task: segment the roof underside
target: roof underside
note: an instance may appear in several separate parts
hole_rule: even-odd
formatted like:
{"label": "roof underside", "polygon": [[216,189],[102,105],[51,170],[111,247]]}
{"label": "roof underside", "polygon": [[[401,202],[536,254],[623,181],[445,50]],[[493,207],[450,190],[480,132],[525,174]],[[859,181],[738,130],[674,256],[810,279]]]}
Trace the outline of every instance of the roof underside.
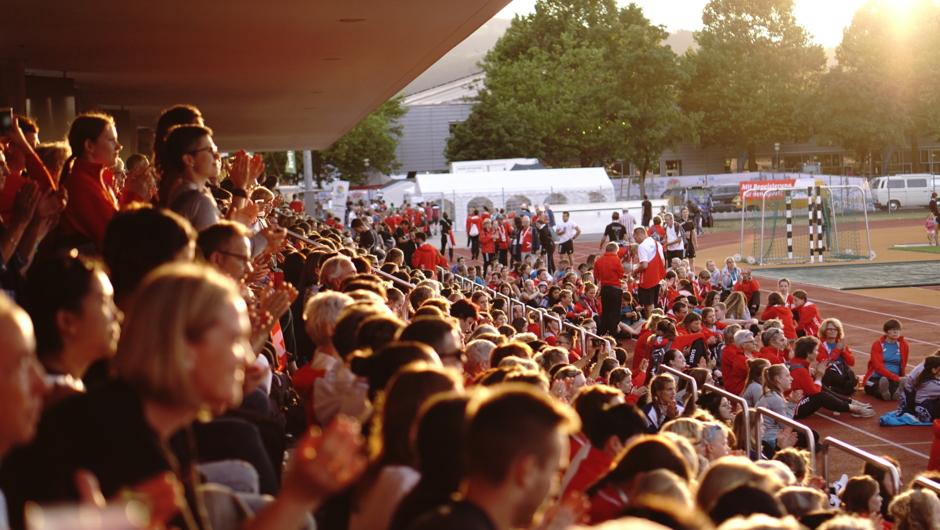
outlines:
{"label": "roof underside", "polygon": [[463,0],[455,3],[436,0],[345,0],[341,2],[290,0],[267,4],[242,0],[214,3],[183,1],[56,0],[5,2],[0,43],[0,58],[24,60],[28,73],[73,77],[84,99],[104,108],[122,108],[130,110],[134,126],[152,127],[160,110],[180,102],[200,107],[221,149],[277,150],[325,149],[498,12],[510,0]]}

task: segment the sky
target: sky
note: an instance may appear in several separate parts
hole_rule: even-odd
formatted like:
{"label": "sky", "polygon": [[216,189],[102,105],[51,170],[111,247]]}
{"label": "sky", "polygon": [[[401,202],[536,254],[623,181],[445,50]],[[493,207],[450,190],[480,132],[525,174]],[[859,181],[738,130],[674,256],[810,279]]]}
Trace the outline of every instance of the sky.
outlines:
{"label": "sky", "polygon": [[[826,47],[834,47],[841,43],[843,28],[850,24],[855,10],[863,4],[866,0],[795,0],[795,14],[797,21],[813,35],[815,42]],[[656,25],[663,25],[671,32],[681,29],[694,31],[702,28],[701,13],[708,0],[633,0],[643,10],[645,15]],[[533,10],[536,0],[513,0],[497,17],[510,19],[516,14],[527,14]],[[630,3],[626,0],[616,0],[620,6]]]}

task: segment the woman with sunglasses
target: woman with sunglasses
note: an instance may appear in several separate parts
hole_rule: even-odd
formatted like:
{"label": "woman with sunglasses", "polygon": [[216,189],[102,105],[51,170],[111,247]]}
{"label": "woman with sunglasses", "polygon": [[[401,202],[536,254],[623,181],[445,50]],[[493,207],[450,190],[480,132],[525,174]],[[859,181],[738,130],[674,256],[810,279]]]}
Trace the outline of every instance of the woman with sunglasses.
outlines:
{"label": "woman with sunglasses", "polygon": [[178,181],[168,193],[166,203],[170,209],[188,219],[197,231],[217,223],[222,219],[213,195],[205,186],[211,180],[217,180],[221,172],[221,159],[212,138],[212,130],[199,125],[180,125],[171,128],[166,140],[166,160],[169,170],[176,172],[180,176]]}

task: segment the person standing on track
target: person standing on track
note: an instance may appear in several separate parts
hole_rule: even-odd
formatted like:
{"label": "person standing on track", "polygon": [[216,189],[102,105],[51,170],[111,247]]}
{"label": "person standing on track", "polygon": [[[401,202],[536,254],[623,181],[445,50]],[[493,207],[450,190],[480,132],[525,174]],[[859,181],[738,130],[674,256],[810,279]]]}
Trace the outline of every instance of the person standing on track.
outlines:
{"label": "person standing on track", "polygon": [[649,200],[647,195],[643,195],[642,210],[642,217],[641,224],[645,227],[649,227],[652,219],[652,205]]}
{"label": "person standing on track", "polygon": [[598,335],[608,334],[613,335],[617,332],[620,318],[623,294],[622,281],[625,270],[618,254],[620,246],[614,241],[607,243],[604,254],[595,262],[594,269],[595,280],[600,288],[601,304],[600,322],[598,328]]}
{"label": "person standing on track", "polygon": [[632,234],[636,226],[636,219],[630,212],[627,208],[623,208],[622,213],[620,216],[619,221],[625,228],[625,235],[624,239],[628,242],[633,242],[633,238]]}
{"label": "person standing on track", "polygon": [[573,263],[572,255],[573,253],[573,243],[576,238],[580,236],[581,231],[577,224],[570,220],[570,212],[563,212],[562,223],[557,224],[556,231],[559,237],[558,242],[560,246],[560,254],[562,257],[567,253],[569,262]]}
{"label": "person standing on track", "polygon": [[638,303],[644,307],[644,317],[648,319],[652,310],[658,299],[661,281],[665,278],[666,272],[662,245],[647,235],[645,228],[637,227],[634,231],[633,235],[638,245],[638,264],[631,274],[635,278],[639,281],[638,292]]}
{"label": "person standing on track", "polygon": [[666,248],[665,259],[669,264],[675,258],[683,259],[685,250],[684,239],[682,228],[674,220],[674,216],[670,213],[666,213],[664,217],[664,225],[665,233],[664,244]]}
{"label": "person standing on track", "polygon": [[694,259],[696,255],[697,240],[696,221],[690,217],[690,211],[687,207],[682,209],[680,224],[684,234],[685,253],[684,256],[689,263],[689,270],[694,272]]}
{"label": "person standing on track", "polygon": [[480,248],[479,236],[482,231],[482,219],[479,215],[479,209],[473,208],[466,220],[466,228],[471,249],[471,260],[479,260]]}
{"label": "person standing on track", "polygon": [[613,212],[611,217],[613,221],[607,225],[599,245],[599,249],[604,249],[607,242],[611,242],[618,243],[618,245],[626,239],[630,235],[626,231],[624,225],[619,222],[620,216],[618,212]]}

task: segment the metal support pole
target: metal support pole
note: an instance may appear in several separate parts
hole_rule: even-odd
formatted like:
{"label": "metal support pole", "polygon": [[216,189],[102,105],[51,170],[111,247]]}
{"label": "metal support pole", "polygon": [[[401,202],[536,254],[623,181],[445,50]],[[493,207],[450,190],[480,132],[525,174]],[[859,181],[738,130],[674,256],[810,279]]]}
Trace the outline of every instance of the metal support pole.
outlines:
{"label": "metal support pole", "polygon": [[803,432],[807,439],[807,444],[811,459],[811,464],[814,472],[816,468],[815,445],[815,440],[812,429],[805,425],[790,418],[777,413],[764,407],[759,407],[756,409],[759,416],[763,415],[771,417],[778,422],[786,425],[792,428]]}
{"label": "metal support pole", "polygon": [[891,463],[885,459],[865,451],[832,437],[827,437],[822,442],[823,464],[823,472],[822,476],[826,479],[826,483],[829,484],[829,449],[834,448],[879,467],[887,471],[894,486],[894,491],[900,492],[900,476],[897,468]]}

